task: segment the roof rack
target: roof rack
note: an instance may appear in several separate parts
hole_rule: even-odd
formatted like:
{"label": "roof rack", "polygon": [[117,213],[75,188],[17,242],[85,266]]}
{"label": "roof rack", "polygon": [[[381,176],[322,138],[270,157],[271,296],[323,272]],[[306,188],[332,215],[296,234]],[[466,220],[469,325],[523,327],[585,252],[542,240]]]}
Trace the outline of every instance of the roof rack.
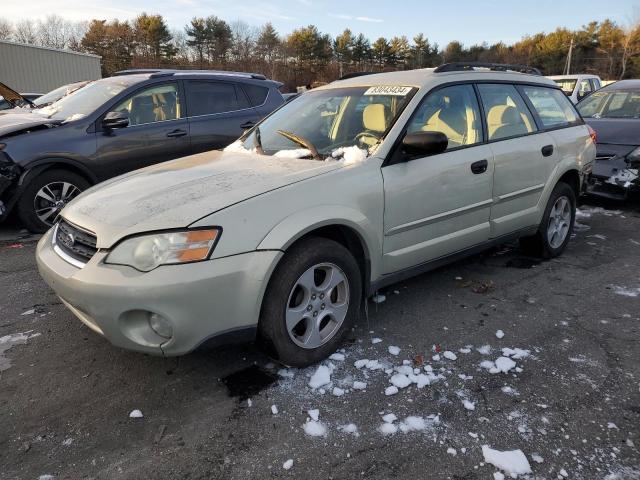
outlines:
{"label": "roof rack", "polygon": [[338,80],[344,80],[352,78],[354,78],[367,75],[375,74],[377,72],[362,71],[364,72],[356,72],[348,73],[340,77]]}
{"label": "roof rack", "polygon": [[434,73],[461,71],[473,71],[477,68],[481,68],[488,69],[493,71],[514,72],[530,74],[542,76],[542,72],[537,68],[525,65],[513,64],[506,64],[486,62],[453,62],[451,63],[446,63],[434,69]]}
{"label": "roof rack", "polygon": [[260,80],[267,80],[266,76],[262,75],[263,74],[215,70],[201,70],[179,69],[128,69],[115,72],[112,76],[121,76],[139,74],[150,74],[151,79],[164,76],[169,76],[179,74],[210,74],[234,76],[238,76]]}

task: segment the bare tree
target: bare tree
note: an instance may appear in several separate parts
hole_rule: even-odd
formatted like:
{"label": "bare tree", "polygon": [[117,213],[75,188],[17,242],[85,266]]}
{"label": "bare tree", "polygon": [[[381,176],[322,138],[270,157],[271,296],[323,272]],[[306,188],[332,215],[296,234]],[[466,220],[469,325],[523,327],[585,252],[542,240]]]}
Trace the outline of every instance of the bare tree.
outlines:
{"label": "bare tree", "polygon": [[13,37],[13,25],[8,21],[1,18],[0,19],[0,40],[11,40]]}
{"label": "bare tree", "polygon": [[37,40],[39,45],[46,47],[61,49],[65,48],[67,43],[66,31],[67,27],[67,22],[62,17],[55,15],[48,15],[44,21],[38,21],[37,32]]}
{"label": "bare tree", "polygon": [[36,27],[33,21],[29,19],[25,19],[16,23],[14,31],[14,37],[17,42],[27,44],[36,44],[37,40],[37,36]]}

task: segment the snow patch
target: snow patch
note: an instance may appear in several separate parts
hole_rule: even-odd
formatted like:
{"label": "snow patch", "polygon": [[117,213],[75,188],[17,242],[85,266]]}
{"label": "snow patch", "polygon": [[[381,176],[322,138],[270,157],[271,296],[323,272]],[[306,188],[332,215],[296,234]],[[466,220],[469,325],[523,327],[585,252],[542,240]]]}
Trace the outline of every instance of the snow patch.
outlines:
{"label": "snow patch", "polygon": [[29,339],[40,336],[40,333],[31,334],[31,330],[26,332],[11,334],[0,337],[0,371],[6,370],[11,367],[11,361],[3,355],[11,348],[16,345],[26,344]]}
{"label": "snow patch", "polygon": [[309,387],[315,390],[320,387],[329,384],[331,381],[331,369],[324,365],[320,365],[310,379],[308,383]]}
{"label": "snow patch", "polygon": [[360,148],[356,146],[352,146],[348,147],[341,147],[335,150],[330,154],[333,159],[340,159],[346,164],[352,164],[361,162],[365,160],[368,155],[368,151]]}
{"label": "snow patch", "polygon": [[482,450],[484,461],[493,465],[497,468],[512,476],[514,476],[532,473],[530,465],[525,455],[521,450],[501,451],[492,449],[487,445],[483,445]]}
{"label": "snow patch", "polygon": [[398,356],[401,350],[399,347],[395,346],[389,346],[388,349],[388,351],[391,355]]}
{"label": "snow patch", "polygon": [[303,429],[306,434],[313,437],[317,437],[326,436],[327,432],[326,426],[322,423],[318,421],[314,420],[309,420],[303,425]]}
{"label": "snow patch", "polygon": [[505,335],[503,331],[501,330],[497,330],[495,334],[498,339],[502,339],[504,336]]}
{"label": "snow patch", "polygon": [[129,415],[130,418],[143,418],[143,414],[140,409],[135,409],[131,411]]}
{"label": "snow patch", "polygon": [[292,468],[294,463],[293,459],[287,459],[283,464],[283,469],[288,470]]}

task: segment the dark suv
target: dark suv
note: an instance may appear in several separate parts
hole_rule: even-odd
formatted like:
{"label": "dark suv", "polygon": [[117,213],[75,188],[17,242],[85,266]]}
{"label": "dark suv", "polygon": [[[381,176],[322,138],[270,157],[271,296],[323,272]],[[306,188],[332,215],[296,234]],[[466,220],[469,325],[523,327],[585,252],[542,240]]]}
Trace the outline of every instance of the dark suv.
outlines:
{"label": "dark suv", "polygon": [[244,130],[285,102],[279,90],[281,84],[257,74],[202,71],[173,71],[132,72],[96,81],[47,107],[20,114],[0,112],[0,222],[15,208],[25,227],[34,232],[42,232],[49,228],[64,205],[86,188],[111,177],[153,164],[195,153],[224,147],[240,136]]}

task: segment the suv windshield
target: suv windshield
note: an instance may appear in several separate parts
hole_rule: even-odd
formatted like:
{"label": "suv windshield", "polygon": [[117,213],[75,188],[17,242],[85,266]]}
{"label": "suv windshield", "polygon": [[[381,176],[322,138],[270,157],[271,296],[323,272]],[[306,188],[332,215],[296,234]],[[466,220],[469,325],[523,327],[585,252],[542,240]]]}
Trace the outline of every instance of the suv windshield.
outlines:
{"label": "suv windshield", "polygon": [[120,93],[131,85],[138,82],[139,78],[135,80],[129,77],[117,77],[100,80],[92,83],[79,90],[73,94],[62,98],[58,101],[48,106],[32,111],[48,118],[70,121],[82,118],[92,113],[99,107],[112,98]]}
{"label": "suv windshield", "polygon": [[347,159],[347,153],[356,154],[362,158],[367,156],[370,148],[378,144],[414,93],[416,88],[402,86],[374,86],[370,87],[356,87],[334,88],[308,92],[283,106],[248,134],[226,149],[236,151],[254,151],[262,154],[294,158],[307,158],[324,159],[330,156]]}
{"label": "suv windshield", "polygon": [[571,95],[573,92],[577,82],[577,79],[555,79],[554,81],[561,89],[566,95]]}
{"label": "suv windshield", "polygon": [[610,91],[601,91],[595,92],[577,105],[578,110],[583,117],[600,118],[640,118],[640,91],[633,91],[614,90]]}

